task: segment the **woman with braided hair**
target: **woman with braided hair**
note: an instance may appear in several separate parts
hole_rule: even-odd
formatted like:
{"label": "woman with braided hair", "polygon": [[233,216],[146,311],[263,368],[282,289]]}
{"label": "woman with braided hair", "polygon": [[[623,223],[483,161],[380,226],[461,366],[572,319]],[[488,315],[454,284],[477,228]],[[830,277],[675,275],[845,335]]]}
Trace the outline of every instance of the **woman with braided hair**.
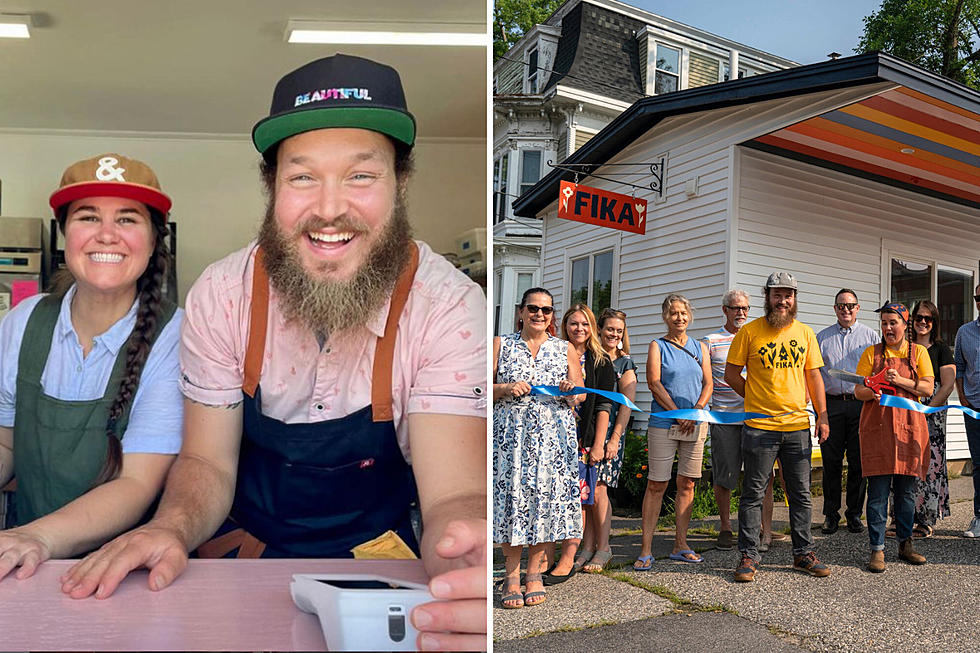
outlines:
{"label": "woman with braided hair", "polygon": [[17,483],[13,528],[0,532],[0,579],[19,566],[16,577],[27,578],[47,558],[76,556],[91,550],[140,521],[158,495],[181,443],[182,400],[178,387],[178,343],[182,312],[162,294],[169,259],[166,220],[172,201],[161,191],[154,172],[144,163],[115,154],[105,154],[70,165],[49,201],[65,239],[65,261],[74,282],[66,291],[26,298],[0,322],[0,487],[13,477]]}
{"label": "woman with braided hair", "polygon": [[[889,494],[893,493],[900,559],[914,565],[924,564],[927,560],[913,548],[912,534],[915,505],[916,479],[925,479],[930,463],[930,452],[928,428],[924,414],[906,409],[878,405],[882,394],[858,383],[854,390],[855,397],[863,402],[859,428],[862,473],[868,480],[867,516],[871,555],[866,569],[874,573],[885,572],[885,527]],[[901,303],[887,302],[874,312],[880,313],[882,342],[869,347],[863,352],[856,369],[858,375],[867,377],[885,370],[885,379],[896,396],[916,401],[921,397],[931,397],[934,387],[934,371],[926,348],[913,342],[908,309]]]}

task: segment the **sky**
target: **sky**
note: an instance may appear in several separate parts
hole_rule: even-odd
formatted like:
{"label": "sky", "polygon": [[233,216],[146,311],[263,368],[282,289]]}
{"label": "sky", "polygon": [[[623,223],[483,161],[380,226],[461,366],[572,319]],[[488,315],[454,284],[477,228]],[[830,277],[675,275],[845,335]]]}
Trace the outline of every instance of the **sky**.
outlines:
{"label": "sky", "polygon": [[863,18],[878,9],[881,0],[676,0],[670,3],[659,0],[624,0],[628,4],[802,64],[825,61],[828,53],[837,52],[845,56],[852,56],[863,31]]}

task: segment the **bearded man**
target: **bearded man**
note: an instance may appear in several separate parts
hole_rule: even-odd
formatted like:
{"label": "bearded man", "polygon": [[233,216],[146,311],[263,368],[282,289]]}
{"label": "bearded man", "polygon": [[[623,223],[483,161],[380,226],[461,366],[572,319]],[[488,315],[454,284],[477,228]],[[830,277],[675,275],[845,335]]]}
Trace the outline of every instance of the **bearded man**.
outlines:
{"label": "bearded man", "polygon": [[[450,600],[418,607],[412,615],[421,648],[486,649],[486,382],[485,299],[480,289],[422,242],[413,242],[404,203],[415,129],[396,70],[375,62],[339,54],[307,64],[282,78],[275,88],[270,115],[255,126],[252,139],[263,157],[262,176],[269,201],[258,241],[210,266],[189,292],[181,346],[181,389],[185,397],[184,442],[155,516],[148,524],[111,542],[69,571],[62,589],[72,596],[108,596],[131,568],[148,566],[150,589],[165,588],[186,567],[188,554],[217,531],[222,535],[198,549],[207,558],[237,549],[240,557],[351,557],[350,549],[392,530],[424,559],[434,597]],[[420,508],[422,536],[416,539],[415,510]]]}
{"label": "bearded man", "polygon": [[735,582],[753,581],[761,559],[759,548],[762,502],[774,462],[778,457],[789,505],[791,533],[794,558],[793,568],[818,577],[829,576],[830,569],[818,560],[812,550],[810,481],[811,463],[811,438],[806,402],[807,390],[817,416],[816,425],[818,441],[822,443],[829,433],[823,382],[819,370],[823,362],[813,329],[795,320],[797,309],[797,282],[789,272],[775,272],[769,276],[764,287],[765,315],[743,326],[733,338],[726,363],[725,381],[739,395],[745,398],[745,411],[771,416],[745,420],[742,435],[742,452],[744,475],[740,502],[738,547],[741,558],[734,575]]}

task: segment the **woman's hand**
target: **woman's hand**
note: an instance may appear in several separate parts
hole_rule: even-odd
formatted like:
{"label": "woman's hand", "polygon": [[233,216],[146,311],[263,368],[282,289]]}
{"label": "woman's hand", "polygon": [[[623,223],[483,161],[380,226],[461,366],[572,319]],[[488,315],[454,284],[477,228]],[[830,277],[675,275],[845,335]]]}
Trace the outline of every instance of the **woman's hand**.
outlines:
{"label": "woman's hand", "polygon": [[23,579],[31,576],[42,562],[50,558],[50,548],[40,537],[16,530],[0,531],[0,579],[2,579],[19,565],[20,569],[14,576],[18,579]]}
{"label": "woman's hand", "polygon": [[618,453],[620,440],[620,435],[614,433],[606,444],[604,451],[604,460],[611,460],[615,458]]}
{"label": "woman's hand", "polygon": [[509,384],[509,393],[512,397],[516,398],[527,395],[531,392],[531,385],[524,381],[517,381]]}
{"label": "woman's hand", "polygon": [[589,451],[589,464],[593,465],[601,462],[604,458],[604,446],[600,443],[592,446]]}
{"label": "woman's hand", "polygon": [[567,379],[561,379],[558,384],[558,387],[561,392],[567,392],[571,390],[575,387],[571,381]]}

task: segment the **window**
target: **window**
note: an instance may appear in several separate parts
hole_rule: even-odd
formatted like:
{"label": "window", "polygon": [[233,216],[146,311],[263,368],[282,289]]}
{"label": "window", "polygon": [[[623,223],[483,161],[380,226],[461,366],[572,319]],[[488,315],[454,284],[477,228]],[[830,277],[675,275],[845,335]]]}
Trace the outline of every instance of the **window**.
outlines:
{"label": "window", "polygon": [[[723,79],[725,81],[729,81],[731,78],[731,70],[729,64],[725,64],[724,68]],[[740,67],[738,70],[738,79],[744,78],[747,74],[746,69]]]}
{"label": "window", "polygon": [[904,303],[911,311],[917,301],[929,299],[936,303],[940,313],[939,338],[951,345],[955,340],[955,334],[959,327],[973,318],[973,291],[975,286],[973,272],[940,264],[935,261],[918,261],[895,257],[891,261],[891,274],[889,300]]}
{"label": "window", "polygon": [[571,260],[571,280],[569,296],[569,305],[576,303],[583,303],[589,306],[597,316],[603,309],[611,306],[612,291],[613,250],[602,252]]}
{"label": "window", "polygon": [[528,57],[527,76],[528,86],[528,93],[533,94],[537,92],[538,62],[538,52],[536,47],[530,50]]}
{"label": "window", "polygon": [[542,152],[539,150],[522,150],[521,178],[520,193],[522,195],[533,187],[539,180],[541,176],[541,166]]}
{"label": "window", "polygon": [[509,155],[506,153],[494,161],[493,176],[493,204],[494,208],[493,219],[494,224],[501,222],[507,218],[507,212],[509,203],[507,191],[508,163]]}
{"label": "window", "polygon": [[659,44],[656,45],[657,50],[655,80],[655,94],[669,93],[678,90],[680,86],[680,53],[678,49]]}

